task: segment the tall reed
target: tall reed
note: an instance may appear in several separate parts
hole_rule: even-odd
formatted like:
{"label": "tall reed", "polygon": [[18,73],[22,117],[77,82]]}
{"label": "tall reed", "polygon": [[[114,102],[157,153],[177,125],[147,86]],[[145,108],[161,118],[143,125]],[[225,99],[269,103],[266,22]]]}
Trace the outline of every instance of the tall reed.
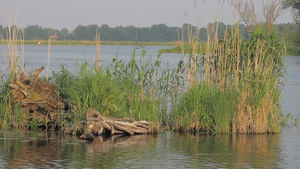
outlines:
{"label": "tall reed", "polygon": [[[23,42],[22,39],[24,39],[24,34],[20,31],[16,25],[16,23],[12,24],[12,18],[9,18],[8,26],[6,28],[6,43],[7,51],[3,51],[6,52],[7,52],[7,56],[9,60],[9,66],[12,72],[17,73],[18,69],[17,68],[20,64],[19,60],[20,56],[20,52],[18,46],[18,40],[20,40],[21,38],[21,44],[24,44],[24,40]],[[24,47],[22,51],[24,52],[24,51]],[[24,57],[24,53],[22,55]],[[23,57],[23,61],[24,59]]]}
{"label": "tall reed", "polygon": [[[264,133],[276,133],[280,131],[280,89],[279,78],[284,76],[285,71],[283,58],[281,56],[284,51],[284,46],[278,34],[273,30],[267,32],[263,27],[257,26],[251,36],[249,41],[244,41],[241,39],[238,25],[225,31],[223,37],[219,37],[218,32],[218,23],[207,29],[208,38],[205,50],[199,50],[198,57],[203,59],[196,60],[190,59],[188,75],[192,72],[195,76],[196,64],[198,68],[197,77],[201,88],[193,87],[193,81],[190,81],[192,87],[189,92],[182,96],[180,103],[170,115],[171,123],[178,129],[187,128],[192,128],[197,131],[212,132]],[[220,117],[228,119],[220,123]],[[194,44],[190,43],[191,48],[194,49]],[[231,105],[228,110],[226,105]],[[213,95],[213,99],[209,98]],[[203,90],[206,85],[207,87]]]}
{"label": "tall reed", "polygon": [[46,78],[48,81],[49,75],[50,64],[50,60],[51,46],[51,42],[52,38],[51,33],[52,32],[48,31],[48,45],[47,60],[47,67]]}
{"label": "tall reed", "polygon": [[[23,61],[22,65],[24,65],[23,69],[25,69],[24,56],[24,32],[16,27],[16,22],[17,18],[15,17],[13,21],[11,13],[8,19],[8,24],[5,30],[6,34],[5,43],[3,52],[5,58],[6,56],[9,62],[10,63],[6,63],[7,68],[0,70],[0,129],[20,128],[22,129],[26,127],[27,117],[24,116],[21,107],[20,109],[21,104],[16,102],[13,100],[11,91],[7,85],[12,77],[15,77],[20,69],[22,68],[20,60]],[[21,44],[22,50],[19,49]]]}
{"label": "tall reed", "polygon": [[97,71],[99,70],[101,65],[100,54],[100,33],[98,29],[96,31],[95,41],[96,51],[96,67]]}

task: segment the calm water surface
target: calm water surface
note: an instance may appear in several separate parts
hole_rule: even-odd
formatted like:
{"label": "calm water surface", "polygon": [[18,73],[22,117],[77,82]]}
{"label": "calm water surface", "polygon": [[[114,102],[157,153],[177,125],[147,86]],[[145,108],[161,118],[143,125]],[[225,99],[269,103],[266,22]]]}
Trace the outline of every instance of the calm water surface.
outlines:
{"label": "calm water surface", "polygon": [[[157,135],[145,135],[126,137],[98,138],[92,142],[87,142],[74,137],[57,132],[50,132],[12,131],[0,131],[0,168],[299,168],[300,160],[300,129],[297,127],[288,127],[282,129],[281,134],[267,135],[199,135],[181,134],[169,132],[162,132]],[[300,116],[300,56],[286,56],[286,66],[288,74],[284,80],[285,84],[282,95],[282,105],[285,112],[296,116]],[[59,66],[62,64],[66,65],[70,70],[75,70],[75,65],[79,63],[86,62],[93,64],[95,60],[96,48],[91,46],[51,46],[51,58],[50,71],[59,70]],[[47,46],[25,46],[25,54],[26,70],[46,66],[47,60]],[[118,54],[118,58],[124,60],[128,61],[133,51],[134,47],[130,46],[101,46],[101,62],[102,66],[106,66],[110,64],[112,58]],[[163,54],[162,59],[165,63],[169,62],[171,66],[176,64],[181,56],[174,54]],[[147,56],[153,56],[155,59],[158,50],[165,47],[147,47],[146,46]],[[0,53],[0,66],[3,71],[7,64],[6,55]],[[141,54],[142,49],[140,47],[137,51],[137,57]]]}
{"label": "calm water surface", "polygon": [[[50,57],[49,72],[57,71],[61,65],[65,66],[71,71],[76,70],[76,65],[81,65],[81,63],[86,62],[91,65],[95,65],[96,57],[96,50],[95,46],[51,46],[50,51]],[[46,67],[48,58],[48,46],[40,45],[26,45],[23,53],[21,45],[18,48],[19,63],[24,66],[23,61],[24,60],[26,70],[31,70],[39,68],[43,66]],[[101,66],[105,67],[112,63],[112,59],[116,57],[121,60],[128,62],[133,53],[134,49],[136,49],[136,55],[137,60],[142,55],[143,47],[139,46],[138,47],[130,46],[123,46],[101,45],[100,54]],[[4,71],[8,64],[7,47],[0,45],[0,70]],[[156,59],[158,55],[157,50],[164,48],[171,48],[167,46],[146,46],[145,48],[147,57],[153,57],[153,59]],[[181,57],[181,55],[177,55],[167,54],[163,54],[161,58],[166,62],[167,60],[171,66],[176,65]],[[45,75],[46,71],[45,69],[41,75]],[[172,58],[169,56],[173,56]]]}

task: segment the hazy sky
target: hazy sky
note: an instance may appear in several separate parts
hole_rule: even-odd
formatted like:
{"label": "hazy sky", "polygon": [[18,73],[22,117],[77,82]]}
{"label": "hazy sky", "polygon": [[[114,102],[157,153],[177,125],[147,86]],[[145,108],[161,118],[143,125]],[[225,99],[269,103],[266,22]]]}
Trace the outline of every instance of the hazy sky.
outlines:
{"label": "hazy sky", "polygon": [[[152,25],[164,23],[169,26],[180,26],[184,23],[190,23],[193,25],[203,27],[209,22],[214,22],[219,14],[219,20],[228,24],[234,23],[239,20],[234,15],[233,9],[226,3],[219,5],[219,0],[205,0],[205,3],[201,0],[197,0],[195,5],[194,0],[0,0],[0,25],[7,25],[9,16],[13,18],[18,17],[16,22],[19,27],[23,28],[29,25],[38,25],[44,27],[51,27],[57,29],[66,28],[71,29],[75,29],[77,25],[82,25],[86,26],[90,24],[95,24],[99,25],[106,24],[111,27],[132,25],[138,27],[148,27]],[[292,22],[292,17],[289,11],[285,11],[277,22],[278,23],[283,23]],[[256,0],[257,4],[262,0]]]}

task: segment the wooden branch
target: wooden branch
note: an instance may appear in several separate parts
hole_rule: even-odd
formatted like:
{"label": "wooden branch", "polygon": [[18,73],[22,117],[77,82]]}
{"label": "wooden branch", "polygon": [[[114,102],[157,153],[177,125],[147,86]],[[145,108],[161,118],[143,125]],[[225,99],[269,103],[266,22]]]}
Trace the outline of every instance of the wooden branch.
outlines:
{"label": "wooden branch", "polygon": [[94,109],[88,109],[86,116],[86,123],[85,127],[84,132],[80,137],[80,138],[85,139],[93,139],[95,135],[96,136],[103,134],[111,134],[109,135],[124,134],[132,135],[139,134],[149,134],[152,126],[152,123],[150,123],[146,121],[136,121],[132,118],[116,119],[105,117],[100,114],[100,112]]}
{"label": "wooden branch", "polygon": [[44,69],[44,67],[39,68],[41,69],[36,70],[34,74],[29,78],[30,82],[35,80]]}

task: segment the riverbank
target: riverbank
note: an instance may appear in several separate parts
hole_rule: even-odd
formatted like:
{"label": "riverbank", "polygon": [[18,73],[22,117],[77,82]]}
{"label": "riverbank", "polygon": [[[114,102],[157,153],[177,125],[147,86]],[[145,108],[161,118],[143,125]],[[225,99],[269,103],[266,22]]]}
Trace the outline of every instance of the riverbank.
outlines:
{"label": "riverbank", "polygon": [[298,56],[300,55],[300,46],[295,44],[290,43],[286,45],[286,47],[287,55]]}
{"label": "riverbank", "polygon": [[[182,51],[186,51],[184,52],[187,53],[191,50],[188,49],[190,48],[189,43],[188,45],[187,43],[182,46],[180,46],[178,45],[171,48],[168,48],[159,50],[159,53],[182,53]],[[300,46],[297,45],[292,43],[289,43],[285,44],[286,51],[285,54],[286,55],[299,56],[300,54]],[[199,43],[198,49],[203,49],[203,51],[205,51],[204,46],[205,48],[205,43],[201,43],[200,45]]]}
{"label": "riverbank", "polygon": [[[100,41],[100,44],[98,41],[97,44],[104,45],[130,45],[135,46],[133,45],[152,46],[174,46],[178,43],[174,42],[142,42],[124,41]],[[54,40],[52,39],[50,44],[53,45],[65,45],[70,46],[74,45],[89,46],[95,46],[96,42],[94,41],[88,41],[62,40]],[[49,41],[43,40],[18,40],[14,43],[21,45],[48,45],[49,43]],[[7,44],[7,40],[0,40],[0,45],[4,45]]]}

